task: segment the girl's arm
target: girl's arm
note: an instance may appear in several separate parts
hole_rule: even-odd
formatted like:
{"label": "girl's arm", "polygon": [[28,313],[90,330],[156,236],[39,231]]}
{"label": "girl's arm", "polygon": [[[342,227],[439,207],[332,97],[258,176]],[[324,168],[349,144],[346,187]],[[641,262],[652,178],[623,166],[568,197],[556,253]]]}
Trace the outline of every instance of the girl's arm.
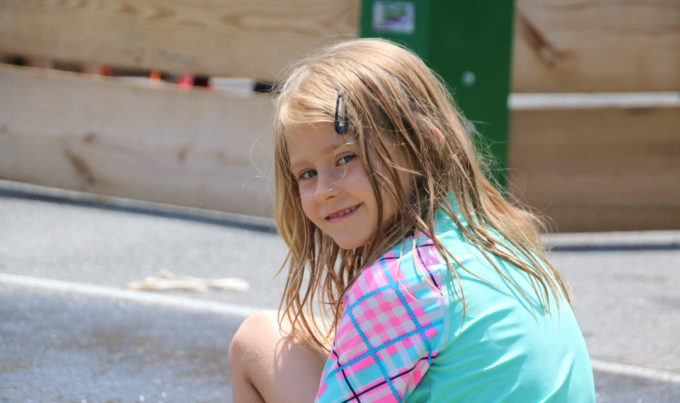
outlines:
{"label": "girl's arm", "polygon": [[325,365],[317,398],[319,402],[334,401],[403,401],[418,384],[437,355],[444,333],[444,302],[440,289],[441,270],[434,247],[430,244],[419,246],[400,259],[394,253],[385,255],[373,265],[365,269],[345,297],[343,314],[338,325],[335,341],[328,360]]}

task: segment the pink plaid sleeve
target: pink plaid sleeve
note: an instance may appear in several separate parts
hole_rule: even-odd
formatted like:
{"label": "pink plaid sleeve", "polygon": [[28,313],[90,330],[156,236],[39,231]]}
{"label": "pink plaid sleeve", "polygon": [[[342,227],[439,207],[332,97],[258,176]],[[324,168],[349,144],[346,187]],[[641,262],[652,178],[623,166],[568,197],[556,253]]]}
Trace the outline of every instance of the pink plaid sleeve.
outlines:
{"label": "pink plaid sleeve", "polygon": [[317,402],[403,402],[418,384],[436,356],[444,334],[444,300],[440,290],[443,269],[434,246],[429,242],[408,251],[401,258],[395,253],[388,253],[362,272],[345,297],[343,314],[340,320],[331,352],[324,369],[317,397]]}

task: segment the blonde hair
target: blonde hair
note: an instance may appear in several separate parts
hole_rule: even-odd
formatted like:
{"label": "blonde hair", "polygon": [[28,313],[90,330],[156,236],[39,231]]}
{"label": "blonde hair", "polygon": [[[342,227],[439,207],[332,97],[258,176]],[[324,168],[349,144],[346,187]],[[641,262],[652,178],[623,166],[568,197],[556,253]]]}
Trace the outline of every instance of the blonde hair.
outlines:
{"label": "blonde hair", "polygon": [[[548,261],[539,242],[540,221],[532,214],[507,202],[486,177],[470,134],[466,132],[463,118],[441,80],[413,53],[389,41],[377,39],[361,39],[343,42],[327,47],[299,64],[281,87],[277,100],[275,140],[276,219],[278,230],[290,250],[282,268],[289,267],[283,298],[280,305],[281,320],[286,319],[291,323],[293,336],[327,349],[342,310],[342,298],[362,269],[411,234],[418,232],[434,234],[434,212],[441,210],[448,215],[467,239],[476,244],[487,257],[494,255],[506,260],[528,274],[543,306],[547,309],[550,293],[570,301],[567,283]],[[343,250],[304,215],[295,177],[291,172],[284,134],[291,128],[314,123],[335,122],[336,102],[340,93],[346,101],[350,134],[359,144],[361,160],[370,180],[379,208],[377,223],[382,223],[382,199],[393,196],[399,208],[396,218],[378,231],[367,245],[351,250]],[[453,263],[463,268],[433,234],[432,239],[438,252],[450,268],[451,277],[457,276]],[[407,166],[399,165],[390,155],[388,145],[398,145],[407,157]],[[410,173],[415,183],[409,195],[399,182],[399,172]],[[329,319],[327,327],[320,324],[315,315]],[[465,304],[464,289],[458,297]],[[387,169],[373,170],[376,163]],[[457,204],[449,203],[452,194]]]}

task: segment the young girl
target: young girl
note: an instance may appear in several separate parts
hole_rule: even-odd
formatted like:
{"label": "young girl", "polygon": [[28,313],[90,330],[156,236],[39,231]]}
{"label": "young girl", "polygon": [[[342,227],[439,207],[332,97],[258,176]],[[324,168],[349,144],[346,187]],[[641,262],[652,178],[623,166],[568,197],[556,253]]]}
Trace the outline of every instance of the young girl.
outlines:
{"label": "young girl", "polygon": [[567,283],[546,259],[538,239],[537,220],[529,213],[508,203],[485,177],[470,134],[444,86],[417,56],[386,40],[366,39],[345,42],[326,48],[297,67],[284,84],[278,97],[275,131],[276,218],[279,231],[289,247],[287,280],[278,322],[275,313],[263,313],[247,319],[235,335],[229,352],[234,401],[291,401],[354,402],[391,401],[444,402],[537,401],[594,402],[593,374],[585,344],[571,308]]}

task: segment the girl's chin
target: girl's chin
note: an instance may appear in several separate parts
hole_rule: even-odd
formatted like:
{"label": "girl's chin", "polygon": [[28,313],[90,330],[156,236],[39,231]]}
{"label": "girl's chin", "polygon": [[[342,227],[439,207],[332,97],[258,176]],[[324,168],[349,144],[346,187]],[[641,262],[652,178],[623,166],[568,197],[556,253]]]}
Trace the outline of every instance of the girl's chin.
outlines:
{"label": "girl's chin", "polygon": [[358,244],[344,244],[344,245],[337,242],[336,243],[341,250],[354,250],[363,246],[367,244],[368,243]]}
{"label": "girl's chin", "polygon": [[375,239],[375,233],[373,233],[369,236],[354,236],[356,237],[348,236],[344,236],[340,238],[332,238],[338,247],[343,250],[352,250],[360,248],[367,245]]}
{"label": "girl's chin", "polygon": [[353,250],[361,247],[367,245],[370,239],[370,237],[368,240],[361,242],[357,242],[356,238],[351,240],[341,239],[343,240],[334,239],[335,242],[341,250]]}

